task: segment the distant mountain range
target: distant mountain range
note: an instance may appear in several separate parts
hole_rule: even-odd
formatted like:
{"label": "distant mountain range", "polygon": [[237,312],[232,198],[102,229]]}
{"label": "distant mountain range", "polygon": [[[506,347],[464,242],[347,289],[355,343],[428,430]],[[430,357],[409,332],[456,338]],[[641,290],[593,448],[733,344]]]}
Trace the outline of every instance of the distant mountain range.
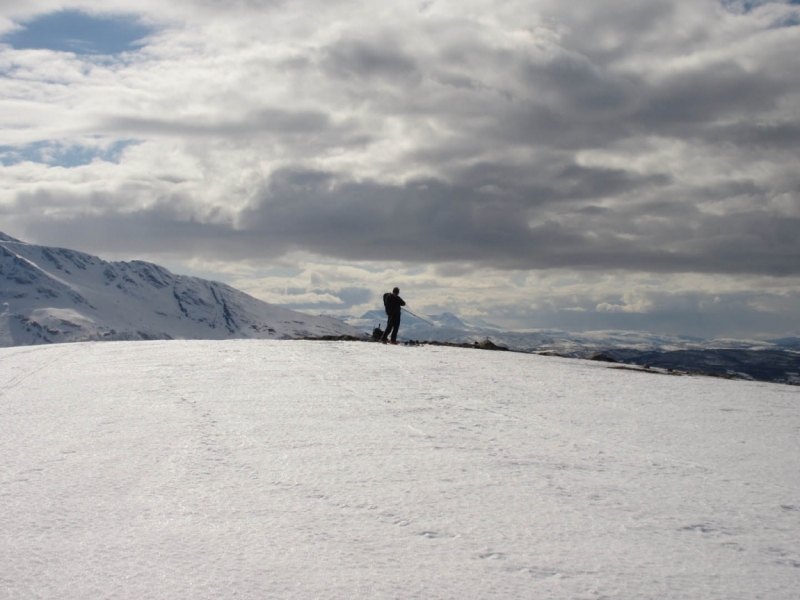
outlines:
{"label": "distant mountain range", "polygon": [[177,275],[158,265],[142,261],[108,262],[97,257],[67,249],[28,244],[0,233],[0,346],[11,346],[98,340],[200,339],[262,338],[273,339],[328,335],[364,336],[360,330],[331,317],[316,317],[268,304],[224,284],[193,277]]}
{"label": "distant mountain range", "polygon": [[[383,310],[372,310],[359,317],[315,317],[262,302],[223,283],[174,274],[159,265],[142,261],[108,262],[91,255],[67,249],[28,244],[0,233],[0,347],[95,340],[201,339],[259,338],[276,339],[328,336],[365,337],[376,325],[385,326],[386,316]],[[399,339],[459,343],[471,343],[486,340],[516,351],[547,353],[576,358],[588,358],[600,353],[620,362],[651,367],[800,385],[800,338],[792,337],[763,341],[721,339],[712,340],[638,332],[602,331],[575,333],[556,330],[507,331],[485,321],[464,319],[450,313],[415,317],[406,312],[401,326]]]}
{"label": "distant mountain range", "polygon": [[[595,355],[602,354],[623,363],[673,370],[782,383],[800,384],[800,338],[789,337],[764,341],[724,339],[707,340],[689,336],[672,336],[642,332],[616,331],[568,332],[558,330],[508,331],[482,321],[472,321],[447,313],[436,315],[421,315],[428,323],[407,313],[402,318],[399,338],[407,340],[432,341],[459,343],[471,343],[488,339],[495,344],[519,351],[555,354],[572,358],[590,358]],[[385,326],[386,316],[382,310],[372,310],[359,317],[342,317],[345,321],[368,333],[377,325]]]}

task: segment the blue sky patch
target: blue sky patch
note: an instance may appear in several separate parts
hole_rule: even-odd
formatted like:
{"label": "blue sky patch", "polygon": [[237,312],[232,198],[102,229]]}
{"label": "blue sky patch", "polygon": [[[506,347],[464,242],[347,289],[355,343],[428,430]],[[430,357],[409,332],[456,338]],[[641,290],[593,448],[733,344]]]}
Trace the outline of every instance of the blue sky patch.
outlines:
{"label": "blue sky patch", "polygon": [[776,3],[794,5],[800,5],[800,0],[722,0],[722,4],[728,9],[738,13],[748,13],[759,6],[772,3]]}
{"label": "blue sky patch", "polygon": [[136,48],[138,41],[152,33],[154,29],[143,24],[133,15],[93,16],[78,11],[68,10],[48,14],[20,24],[23,28],[8,33],[0,37],[0,42],[9,44],[16,49],[46,49],[85,55],[113,55]]}
{"label": "blue sky patch", "polygon": [[35,143],[20,147],[0,146],[0,162],[4,166],[9,166],[24,162],[33,162],[68,168],[76,167],[89,164],[95,160],[100,160],[106,162],[119,163],[123,149],[139,142],[132,140],[120,140],[105,148],[91,147],[79,145],[65,145],[48,141]]}
{"label": "blue sky patch", "polygon": [[[772,25],[772,28],[780,28],[795,27],[800,25],[800,13],[795,13],[787,17],[778,21]],[[800,0],[797,1],[800,2]]]}

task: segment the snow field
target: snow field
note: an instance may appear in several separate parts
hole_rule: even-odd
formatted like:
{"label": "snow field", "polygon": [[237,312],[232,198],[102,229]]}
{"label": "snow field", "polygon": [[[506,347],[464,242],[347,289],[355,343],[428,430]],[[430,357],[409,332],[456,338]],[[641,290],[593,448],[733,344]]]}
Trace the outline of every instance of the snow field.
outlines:
{"label": "snow field", "polygon": [[98,343],[0,349],[0,598],[658,598],[795,599],[800,588],[800,437],[800,388],[779,385],[635,373],[595,363],[529,355],[436,347],[396,347],[364,343],[237,340]]}

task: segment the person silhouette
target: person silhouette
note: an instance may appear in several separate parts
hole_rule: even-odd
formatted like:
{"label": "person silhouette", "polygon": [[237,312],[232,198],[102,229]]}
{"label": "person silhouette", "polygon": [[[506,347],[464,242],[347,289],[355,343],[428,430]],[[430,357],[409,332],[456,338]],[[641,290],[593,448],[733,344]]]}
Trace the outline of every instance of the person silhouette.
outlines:
{"label": "person silhouette", "polygon": [[401,314],[401,307],[406,304],[399,295],[399,288],[395,286],[391,293],[385,293],[383,299],[386,312],[388,319],[386,328],[381,339],[381,343],[386,343],[390,339],[392,344],[396,344],[397,336],[400,324]]}

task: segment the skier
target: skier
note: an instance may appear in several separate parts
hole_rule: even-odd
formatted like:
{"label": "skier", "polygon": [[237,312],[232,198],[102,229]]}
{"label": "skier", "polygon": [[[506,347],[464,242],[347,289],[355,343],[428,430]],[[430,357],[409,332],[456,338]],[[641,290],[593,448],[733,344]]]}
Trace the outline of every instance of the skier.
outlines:
{"label": "skier", "polygon": [[401,311],[401,307],[407,304],[399,296],[399,288],[395,287],[391,293],[385,293],[383,299],[386,312],[388,319],[386,328],[381,339],[381,343],[386,343],[391,334],[391,344],[395,344],[400,323]]}

